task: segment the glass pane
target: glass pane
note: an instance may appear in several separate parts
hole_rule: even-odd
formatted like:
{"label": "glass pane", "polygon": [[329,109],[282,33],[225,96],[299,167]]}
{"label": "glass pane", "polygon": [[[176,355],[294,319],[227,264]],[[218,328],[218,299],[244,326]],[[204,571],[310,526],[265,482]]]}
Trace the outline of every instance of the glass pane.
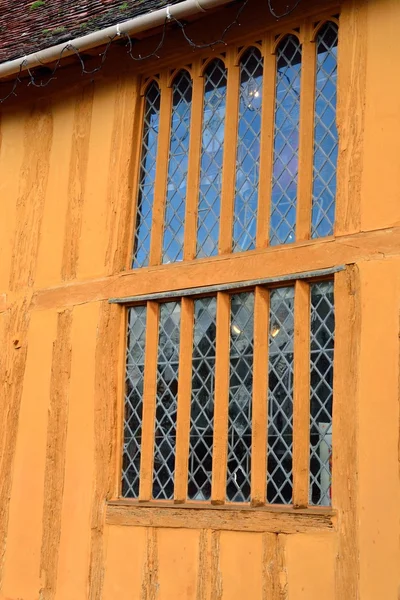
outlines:
{"label": "glass pane", "polygon": [[189,145],[192,96],[192,84],[190,76],[187,71],[181,71],[174,80],[173,87],[173,99],[169,158],[163,246],[163,264],[182,260],[183,256],[184,227]]}
{"label": "glass pane", "polygon": [[262,97],[263,62],[260,52],[255,48],[250,48],[243,56],[240,65],[240,95],[236,171],[236,188],[233,230],[233,252],[255,249],[259,174],[261,121]]}
{"label": "glass pane", "polygon": [[145,103],[143,135],[139,183],[133,258],[132,268],[147,266],[149,260],[152,216],[154,193],[159,123],[160,109],[160,91],[158,86],[154,81],[147,90]]}
{"label": "glass pane", "polygon": [[252,401],[254,341],[253,332],[254,306],[254,293],[243,293],[231,296],[231,328],[230,351],[230,378],[229,401],[228,436],[227,500],[235,502],[250,502],[251,453],[252,417],[251,413]]}
{"label": "glass pane", "polygon": [[195,300],[194,305],[195,318],[194,323],[194,333],[192,367],[192,385],[189,460],[188,498],[192,500],[209,500],[211,496],[212,465],[214,415],[214,397],[216,346],[216,297]]}
{"label": "glass pane", "polygon": [[139,493],[140,466],[142,426],[145,344],[146,320],[146,306],[130,308],[128,314],[127,345],[126,360],[125,393],[124,436],[122,482],[122,497],[137,498]]}
{"label": "glass pane", "polygon": [[268,423],[268,473],[267,494],[268,502],[272,504],[290,504],[292,500],[292,467],[293,445],[293,355],[294,333],[294,287],[274,289],[270,294],[269,366]]}
{"label": "glass pane", "polygon": [[176,425],[180,334],[180,304],[176,302],[170,302],[161,305],[160,309],[157,380],[156,412],[154,458],[153,487],[153,499],[173,499],[174,491],[174,478],[176,443]]}
{"label": "glass pane", "polygon": [[270,232],[270,245],[290,243],[295,240],[295,232],[298,174],[299,128],[300,104],[301,52],[300,44],[296,36],[290,35],[282,40],[277,50],[276,94],[275,113],[274,154]]}
{"label": "glass pane", "polygon": [[330,22],[322,27],[317,38],[317,61],[315,115],[314,146],[314,173],[312,219],[312,237],[314,238],[333,234],[335,211],[336,183],[336,171],[338,151],[338,135],[336,123],[337,75],[337,54],[338,32],[336,24]]}
{"label": "glass pane", "polygon": [[333,282],[323,282],[311,286],[311,412],[310,435],[310,504],[329,506],[331,502],[331,466],[332,444],[332,415],[333,381],[334,327],[335,328]]}
{"label": "glass pane", "polygon": [[223,153],[225,118],[227,74],[224,64],[221,60],[217,59],[210,63],[205,73],[204,99],[200,177],[197,235],[197,257],[202,257],[216,255],[218,251],[218,244],[220,209],[220,202],[222,178]]}

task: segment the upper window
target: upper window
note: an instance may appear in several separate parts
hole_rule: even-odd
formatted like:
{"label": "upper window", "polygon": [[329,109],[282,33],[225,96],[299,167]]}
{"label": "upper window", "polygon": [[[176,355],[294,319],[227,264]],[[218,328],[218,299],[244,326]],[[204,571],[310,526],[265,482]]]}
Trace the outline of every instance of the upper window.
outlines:
{"label": "upper window", "polygon": [[[245,48],[231,48],[223,55],[210,61],[204,58],[201,70],[194,72],[191,65],[171,77],[160,77],[145,87],[141,159],[132,263],[133,268],[256,249],[330,235],[334,233],[338,137],[336,126],[337,51],[338,31],[336,22],[328,21],[318,28],[312,41],[303,41],[303,32],[294,31],[279,37],[273,48],[274,69],[264,70],[267,46],[262,40]],[[314,111],[313,126],[306,111],[312,96]],[[313,54],[303,52],[304,43],[313,44]],[[267,142],[268,132],[272,133],[272,149]],[[312,67],[314,77],[302,76]],[[269,110],[272,88],[274,109]],[[300,217],[306,227],[296,227]],[[313,144],[301,141],[312,138]],[[300,177],[306,182],[301,189]],[[313,145],[313,154],[307,151]]]}

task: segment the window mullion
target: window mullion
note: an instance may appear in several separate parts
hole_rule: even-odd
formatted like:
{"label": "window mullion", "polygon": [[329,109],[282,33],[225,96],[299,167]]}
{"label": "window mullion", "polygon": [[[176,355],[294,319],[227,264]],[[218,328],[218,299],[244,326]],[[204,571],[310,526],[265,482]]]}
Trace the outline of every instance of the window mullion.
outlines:
{"label": "window mullion", "polygon": [[147,302],[147,320],[146,333],[144,377],[143,408],[142,449],[140,471],[140,480],[139,501],[149,501],[152,496],[153,472],[154,437],[155,433],[154,429],[156,405],[156,387],[158,354],[159,318],[159,304],[156,302]]}
{"label": "window mullion", "polygon": [[154,199],[152,221],[150,256],[149,266],[161,264],[164,222],[165,203],[167,182],[171,116],[172,106],[172,89],[168,81],[168,73],[164,73],[160,83],[161,95],[160,121],[159,126],[157,158],[158,156],[154,189]]}
{"label": "window mullion", "polygon": [[257,506],[265,504],[266,500],[267,450],[268,406],[267,374],[268,370],[268,343],[269,321],[269,291],[265,288],[257,287],[255,291],[254,320],[254,345],[255,349],[253,367],[253,391],[252,422],[251,495],[252,505]]}
{"label": "window mullion", "polygon": [[312,38],[312,25],[307,23],[303,27],[302,62],[300,101],[299,157],[298,194],[296,221],[296,241],[309,240],[311,233],[311,221],[313,174],[314,130],[314,112],[316,65],[316,46]]}
{"label": "window mullion", "polygon": [[263,54],[264,68],[262,98],[263,99],[261,125],[259,185],[258,196],[257,220],[256,248],[263,248],[268,246],[270,223],[271,184],[273,164],[274,134],[274,124],[276,76],[276,56],[271,51],[272,41],[269,36],[264,40],[263,47]]}
{"label": "window mullion", "polygon": [[189,160],[187,182],[187,190],[185,220],[184,245],[184,260],[193,260],[196,255],[197,222],[199,190],[199,183],[201,152],[203,106],[204,78],[200,74],[200,63],[196,62],[193,68],[193,83],[192,106],[190,137]]}
{"label": "window mullion", "polygon": [[179,366],[178,404],[177,421],[177,430],[176,453],[175,476],[174,499],[175,503],[182,503],[186,501],[187,496],[188,474],[189,442],[191,398],[192,374],[193,328],[194,308],[193,300],[188,298],[182,298],[181,305],[181,333],[180,343]]}
{"label": "window mullion", "polygon": [[310,451],[309,447],[310,441],[309,427],[310,419],[310,289],[309,284],[303,281],[297,281],[295,285],[294,316],[294,376],[293,399],[294,404],[293,413],[293,503],[295,507],[307,507],[309,500],[309,469]]}
{"label": "window mullion", "polygon": [[221,203],[221,214],[218,250],[219,254],[224,254],[231,253],[232,249],[232,235],[236,172],[237,136],[239,100],[240,70],[236,59],[235,50],[233,47],[227,57],[226,64],[228,72],[226,106],[226,113],[224,143],[224,154],[222,180]]}
{"label": "window mullion", "polygon": [[230,295],[220,291],[217,295],[216,360],[215,393],[214,432],[213,461],[212,464],[212,504],[221,504],[225,503],[226,491],[227,455],[228,421],[229,384],[230,368]]}

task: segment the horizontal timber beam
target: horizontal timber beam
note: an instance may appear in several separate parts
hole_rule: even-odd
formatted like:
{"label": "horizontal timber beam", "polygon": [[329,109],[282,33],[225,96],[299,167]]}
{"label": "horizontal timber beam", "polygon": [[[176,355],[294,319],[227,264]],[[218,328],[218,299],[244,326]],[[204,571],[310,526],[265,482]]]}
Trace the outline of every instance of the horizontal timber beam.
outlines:
{"label": "horizontal timber beam", "polygon": [[[328,238],[237,254],[146,268],[121,273],[103,278],[69,283],[51,288],[35,290],[32,300],[32,308],[45,310],[117,298],[121,299],[136,296],[193,288],[232,284],[244,281],[266,280],[293,274],[334,268],[340,265],[352,264],[365,260],[382,259],[388,256],[400,255],[400,227],[334,238]],[[12,299],[7,297],[8,306]]]}

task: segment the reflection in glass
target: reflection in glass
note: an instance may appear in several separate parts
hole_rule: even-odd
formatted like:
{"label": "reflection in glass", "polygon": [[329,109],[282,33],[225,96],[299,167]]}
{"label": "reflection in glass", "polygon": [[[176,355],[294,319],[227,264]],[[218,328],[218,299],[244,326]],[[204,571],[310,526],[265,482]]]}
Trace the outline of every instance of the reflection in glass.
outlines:
{"label": "reflection in glass", "polygon": [[176,426],[179,358],[180,328],[180,303],[176,302],[162,303],[160,308],[157,379],[156,414],[154,456],[153,485],[153,499],[173,499],[174,491],[174,479],[176,444]]}
{"label": "reflection in glass", "polygon": [[236,180],[233,231],[233,252],[255,249],[258,193],[260,154],[261,119],[262,97],[263,62],[259,49],[251,48],[243,56],[240,63],[240,79],[239,112],[236,169]]}
{"label": "reflection in glass", "polygon": [[190,76],[187,71],[183,70],[176,77],[173,84],[173,97],[169,157],[166,200],[162,263],[168,263],[183,260],[183,246],[187,179],[192,95],[192,84]]}
{"label": "reflection in glass", "polygon": [[288,504],[292,503],[293,421],[293,355],[294,333],[294,286],[273,290],[270,294],[270,324],[269,347],[269,382],[268,405],[268,472],[267,493],[268,503],[275,504]]}
{"label": "reflection in glass", "polygon": [[189,465],[188,498],[192,500],[209,500],[211,496],[214,412],[215,363],[216,357],[216,297],[201,298],[194,301],[194,332],[192,366],[192,387],[189,456]]}
{"label": "reflection in glass", "polygon": [[159,125],[160,107],[160,91],[158,85],[153,81],[149,87],[146,94],[144,114],[143,136],[140,167],[139,184],[137,206],[132,268],[147,266],[149,261],[152,216],[156,167],[157,149]]}
{"label": "reflection in glass", "polygon": [[219,58],[209,64],[205,72],[202,138],[200,174],[200,182],[197,231],[197,257],[203,257],[215,255],[218,251],[218,245],[223,156],[226,98],[227,73],[224,64]]}
{"label": "reflection in glass", "polygon": [[299,136],[300,96],[301,61],[301,46],[296,36],[290,35],[282,40],[277,49],[276,94],[275,113],[274,152],[270,232],[270,245],[284,244],[294,242],[295,238],[296,209],[297,199]]}
{"label": "reflection in glass", "polygon": [[251,468],[252,404],[253,370],[254,340],[253,326],[254,314],[254,293],[242,293],[231,296],[231,328],[230,351],[230,377],[229,400],[228,435],[227,495],[227,500],[235,502],[250,502]]}
{"label": "reflection in glass", "polygon": [[122,497],[137,498],[139,493],[141,445],[142,427],[143,397],[145,350],[146,312],[145,305],[129,308],[128,319],[126,364],[125,387],[124,443],[123,450]]}
{"label": "reflection in glass", "polygon": [[310,434],[310,504],[327,506],[331,504],[331,467],[332,445],[332,420],[333,376],[334,332],[335,325],[333,281],[318,283],[311,286],[311,411]]}
{"label": "reflection in glass", "polygon": [[312,221],[312,237],[314,238],[333,234],[335,211],[336,183],[336,171],[338,152],[338,136],[336,124],[337,76],[337,53],[338,31],[336,23],[328,22],[321,29],[317,37],[317,61],[314,140],[314,170]]}

